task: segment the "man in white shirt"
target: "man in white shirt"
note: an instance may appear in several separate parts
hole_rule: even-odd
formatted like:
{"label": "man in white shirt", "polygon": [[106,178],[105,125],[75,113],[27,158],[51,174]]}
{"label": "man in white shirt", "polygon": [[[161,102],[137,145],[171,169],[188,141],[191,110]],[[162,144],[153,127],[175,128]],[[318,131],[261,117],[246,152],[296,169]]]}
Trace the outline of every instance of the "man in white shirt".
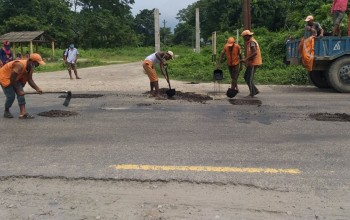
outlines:
{"label": "man in white shirt", "polygon": [[76,77],[76,79],[81,79],[78,75],[76,67],[76,63],[79,57],[79,53],[77,49],[74,46],[74,44],[70,44],[69,48],[66,50],[64,54],[65,62],[66,63],[68,67],[68,71],[69,73],[70,79],[73,79],[71,71],[73,70]]}
{"label": "man in white shirt", "polygon": [[157,98],[161,98],[159,95],[159,88],[158,77],[155,68],[155,64],[159,64],[160,69],[167,81],[169,80],[167,75],[164,71],[164,66],[167,60],[172,60],[174,55],[172,51],[168,51],[166,52],[156,52],[146,57],[143,63],[143,67],[150,80],[150,87],[151,91],[150,92],[151,96],[153,96]]}

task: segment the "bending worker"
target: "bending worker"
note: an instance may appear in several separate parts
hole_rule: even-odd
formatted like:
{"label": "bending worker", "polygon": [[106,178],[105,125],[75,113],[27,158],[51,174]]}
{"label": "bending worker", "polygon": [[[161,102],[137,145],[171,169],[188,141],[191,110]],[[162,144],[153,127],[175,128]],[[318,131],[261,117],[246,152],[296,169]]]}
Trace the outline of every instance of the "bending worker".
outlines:
{"label": "bending worker", "polygon": [[4,65],[0,70],[0,83],[4,93],[6,97],[5,105],[4,118],[14,118],[10,111],[10,109],[15,99],[16,94],[20,111],[19,118],[22,119],[30,119],[35,118],[26,112],[25,103],[26,105],[23,88],[27,81],[31,87],[39,93],[41,94],[42,90],[37,86],[32,77],[34,69],[40,65],[46,64],[45,63],[40,55],[36,53],[34,53],[29,56],[29,59],[25,60],[18,60],[12,61]]}
{"label": "bending worker", "polygon": [[242,59],[241,54],[241,49],[239,45],[235,43],[235,39],[233,37],[229,37],[222,51],[219,59],[217,64],[217,68],[219,69],[221,68],[221,64],[223,60],[225,55],[226,55],[227,63],[229,71],[231,78],[231,89],[238,91],[238,87],[237,82],[239,75],[239,73],[242,68],[240,64],[240,60]]}
{"label": "bending worker", "polygon": [[151,96],[159,98],[159,87],[158,78],[154,65],[159,63],[160,69],[163,75],[165,76],[164,69],[164,64],[165,66],[167,60],[173,59],[174,55],[172,51],[168,51],[166,52],[157,52],[152,54],[147,57],[146,58],[143,63],[143,67],[150,80],[150,89]]}

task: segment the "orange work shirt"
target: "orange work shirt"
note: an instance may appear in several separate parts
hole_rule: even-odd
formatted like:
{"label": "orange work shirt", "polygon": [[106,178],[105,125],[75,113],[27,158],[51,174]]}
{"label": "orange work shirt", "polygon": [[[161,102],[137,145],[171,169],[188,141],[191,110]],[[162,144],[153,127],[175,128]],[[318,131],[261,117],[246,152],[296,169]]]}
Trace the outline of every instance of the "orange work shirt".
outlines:
{"label": "orange work shirt", "polygon": [[233,44],[233,47],[227,46],[224,47],[224,51],[226,55],[227,60],[227,64],[230,66],[234,66],[239,64],[240,60],[240,56],[241,52],[240,46],[237,44]]}
{"label": "orange work shirt", "polygon": [[5,64],[0,70],[0,83],[3,87],[7,87],[11,84],[10,80],[13,67],[13,64],[16,62],[21,62],[24,67],[22,71],[23,72],[18,73],[16,80],[16,81],[20,81],[23,85],[25,85],[28,79],[27,68],[27,60],[16,60]]}

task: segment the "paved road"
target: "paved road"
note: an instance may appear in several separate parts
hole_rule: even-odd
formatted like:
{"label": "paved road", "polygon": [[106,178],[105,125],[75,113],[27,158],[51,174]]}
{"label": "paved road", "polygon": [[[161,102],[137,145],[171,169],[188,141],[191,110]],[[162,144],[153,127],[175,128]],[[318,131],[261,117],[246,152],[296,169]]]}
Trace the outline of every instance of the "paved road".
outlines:
{"label": "paved road", "polygon": [[[312,113],[350,114],[350,95],[336,93],[330,90],[320,90],[313,87],[278,86],[259,86],[261,93],[255,100],[260,100],[262,105],[233,104],[221,93],[215,95],[214,100],[208,101],[204,104],[177,99],[173,100],[156,100],[143,93],[148,89],[147,77],[143,75],[139,63],[80,69],[81,80],[68,80],[65,72],[38,74],[35,79],[46,90],[70,90],[75,94],[102,94],[100,98],[73,98],[68,108],[62,105],[63,99],[54,94],[34,95],[27,95],[28,111],[34,114],[52,110],[63,110],[78,112],[78,116],[51,118],[38,116],[33,120],[5,119],[0,117],[0,173],[4,182],[10,178],[33,177],[80,179],[111,180],[158,182],[221,184],[232,186],[252,187],[263,191],[304,193],[328,200],[329,208],[325,207],[324,219],[350,219],[350,173],[349,132],[350,122],[330,121],[318,121],[309,117]],[[202,94],[212,94],[214,87],[213,83],[196,84],[174,81],[173,85],[178,91]],[[247,89],[245,85],[241,85],[241,90],[236,99],[246,102]],[[242,219],[255,219],[256,215],[251,218],[242,214]],[[18,115],[17,104],[13,108],[13,113]],[[220,85],[221,91],[225,90],[228,85]],[[160,87],[167,87],[163,79]],[[313,219],[319,219],[317,214],[312,214]],[[0,100],[4,100],[4,96],[0,93]],[[290,217],[290,213],[286,212],[290,219],[298,219]],[[300,211],[300,219],[304,219]]]}

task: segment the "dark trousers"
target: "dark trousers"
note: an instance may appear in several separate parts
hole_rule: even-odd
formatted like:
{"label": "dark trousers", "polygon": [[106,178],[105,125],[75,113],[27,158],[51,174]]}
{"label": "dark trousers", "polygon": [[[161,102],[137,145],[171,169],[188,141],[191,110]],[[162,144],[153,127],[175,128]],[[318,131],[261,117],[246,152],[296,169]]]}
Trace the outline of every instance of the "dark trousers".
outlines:
{"label": "dark trousers", "polygon": [[[26,103],[24,96],[20,96],[16,94],[14,87],[11,85],[7,86],[9,87],[3,87],[1,86],[6,97],[5,106],[5,108],[11,108],[11,107],[14,102],[16,95],[17,95],[18,104],[21,105],[25,105]],[[18,82],[16,82],[19,90],[23,91],[23,87],[22,83]]]}
{"label": "dark trousers", "polygon": [[240,65],[236,65],[234,66],[228,66],[229,72],[230,72],[231,80],[231,85],[232,89],[238,89],[237,87],[237,83],[239,75],[239,71]]}
{"label": "dark trousers", "polygon": [[254,84],[254,76],[256,71],[256,67],[254,66],[248,66],[246,69],[244,76],[245,82],[246,82],[248,86],[250,91],[250,95],[254,96],[254,94],[255,96],[258,90]]}

